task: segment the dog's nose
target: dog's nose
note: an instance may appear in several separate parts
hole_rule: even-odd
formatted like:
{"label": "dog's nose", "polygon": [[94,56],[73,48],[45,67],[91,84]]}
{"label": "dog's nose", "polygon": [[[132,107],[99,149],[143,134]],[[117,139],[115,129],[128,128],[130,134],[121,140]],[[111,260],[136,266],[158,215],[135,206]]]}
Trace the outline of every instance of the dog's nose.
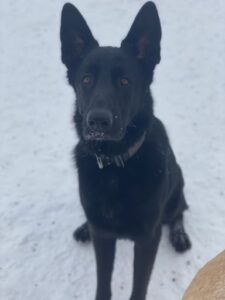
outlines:
{"label": "dog's nose", "polygon": [[97,109],[99,110],[94,110],[90,111],[87,115],[87,124],[90,130],[97,132],[101,132],[106,133],[112,126],[113,120],[113,116],[111,112],[107,110],[103,109]]}

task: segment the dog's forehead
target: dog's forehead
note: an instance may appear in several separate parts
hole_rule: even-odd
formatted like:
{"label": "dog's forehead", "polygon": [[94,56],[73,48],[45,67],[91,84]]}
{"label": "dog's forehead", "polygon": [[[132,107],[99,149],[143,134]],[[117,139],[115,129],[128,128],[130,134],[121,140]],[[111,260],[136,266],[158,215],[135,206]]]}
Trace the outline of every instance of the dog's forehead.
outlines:
{"label": "dog's forehead", "polygon": [[87,67],[91,65],[95,65],[100,67],[109,68],[120,66],[121,67],[128,67],[129,65],[129,59],[120,48],[114,47],[99,47],[95,49],[86,57],[85,62],[85,66]]}

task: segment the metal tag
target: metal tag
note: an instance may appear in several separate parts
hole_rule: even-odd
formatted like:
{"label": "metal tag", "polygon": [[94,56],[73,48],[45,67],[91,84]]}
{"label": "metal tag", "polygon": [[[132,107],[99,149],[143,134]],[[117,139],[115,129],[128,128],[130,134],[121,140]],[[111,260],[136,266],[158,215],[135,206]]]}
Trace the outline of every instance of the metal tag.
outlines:
{"label": "metal tag", "polygon": [[101,158],[102,157],[98,157],[96,154],[96,158],[99,169],[103,169],[104,167],[103,162]]}

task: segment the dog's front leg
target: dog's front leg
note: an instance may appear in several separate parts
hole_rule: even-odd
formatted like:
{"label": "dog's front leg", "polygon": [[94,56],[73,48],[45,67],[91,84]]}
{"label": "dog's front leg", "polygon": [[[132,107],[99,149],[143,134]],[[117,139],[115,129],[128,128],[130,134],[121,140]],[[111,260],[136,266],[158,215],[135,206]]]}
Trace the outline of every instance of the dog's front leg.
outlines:
{"label": "dog's front leg", "polygon": [[96,259],[97,281],[97,287],[96,296],[95,300],[110,300],[111,298],[111,281],[114,261],[115,253],[116,241],[115,239],[105,238],[101,237],[94,233],[93,235],[92,233],[92,238],[94,246]]}
{"label": "dog's front leg", "polygon": [[156,230],[153,238],[148,240],[147,239],[140,241],[135,241],[134,250],[134,264],[133,285],[132,295],[130,300],[145,300],[149,281],[152,271],[157,251],[161,235],[161,227]]}

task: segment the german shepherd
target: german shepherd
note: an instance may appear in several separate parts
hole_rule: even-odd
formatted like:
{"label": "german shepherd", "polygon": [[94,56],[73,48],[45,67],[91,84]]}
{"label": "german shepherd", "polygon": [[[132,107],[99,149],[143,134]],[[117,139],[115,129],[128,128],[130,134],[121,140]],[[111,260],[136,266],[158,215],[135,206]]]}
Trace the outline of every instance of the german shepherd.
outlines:
{"label": "german shepherd", "polygon": [[75,231],[74,236],[78,241],[93,240],[96,260],[97,278],[96,300],[111,300],[111,280],[117,239],[131,239],[134,243],[134,263],[133,286],[130,300],[145,300],[149,280],[152,270],[161,235],[162,224],[168,224],[170,231],[170,240],[176,251],[183,252],[190,248],[191,244],[183,224],[183,213],[187,206],[183,192],[184,182],[181,170],[177,163],[162,122],[154,116],[152,95],[149,88],[153,80],[154,67],[160,62],[161,25],[156,6],[151,2],[147,2],[139,11],[127,35],[119,47],[100,47],[98,43],[94,38],[86,22],[78,10],[70,3],[65,4],[62,11],[60,36],[61,40],[62,60],[66,67],[68,80],[76,95],[76,103],[74,121],[79,140],[74,152],[75,160],[78,172],[80,197],[87,221]]}

